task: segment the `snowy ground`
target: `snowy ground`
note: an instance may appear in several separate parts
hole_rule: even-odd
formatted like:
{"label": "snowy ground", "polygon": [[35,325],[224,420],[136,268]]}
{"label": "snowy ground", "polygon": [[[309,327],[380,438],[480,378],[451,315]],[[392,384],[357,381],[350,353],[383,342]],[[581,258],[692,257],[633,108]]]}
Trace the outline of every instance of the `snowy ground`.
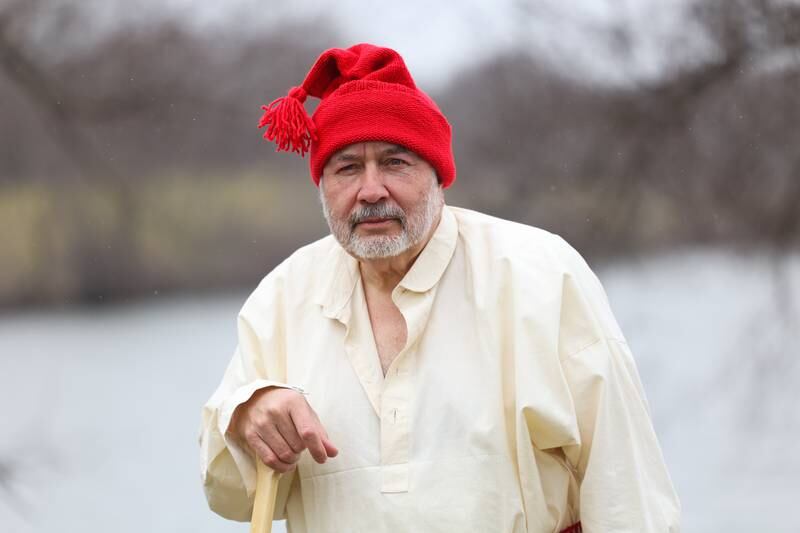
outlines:
{"label": "snowy ground", "polygon": [[[215,387],[235,345],[235,316],[246,295],[235,294],[216,297],[168,299],[98,311],[32,314],[0,317],[0,418],[4,426],[0,442],[0,476],[11,480],[0,484],[0,531],[19,533],[60,531],[86,533],[105,532],[112,523],[116,533],[248,531],[246,525],[227,522],[208,512],[200,487],[197,446],[199,409]],[[759,255],[740,257],[723,251],[685,251],[596,269],[638,362],[664,453],[683,505],[683,531],[689,533],[800,532],[800,521],[792,507],[800,493],[800,461],[796,452],[800,429],[800,407],[797,390],[800,379],[800,255],[774,263]]]}

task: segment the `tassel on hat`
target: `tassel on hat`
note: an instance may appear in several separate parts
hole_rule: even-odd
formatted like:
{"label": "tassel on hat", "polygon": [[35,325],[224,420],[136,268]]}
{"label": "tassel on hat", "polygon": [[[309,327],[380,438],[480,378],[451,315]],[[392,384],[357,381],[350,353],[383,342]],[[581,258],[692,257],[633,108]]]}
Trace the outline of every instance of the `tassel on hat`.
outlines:
{"label": "tassel on hat", "polygon": [[287,96],[278,98],[268,105],[262,106],[264,113],[259,122],[258,128],[268,127],[263,136],[266,140],[273,141],[277,144],[276,151],[292,151],[303,156],[309,151],[311,142],[316,140],[316,128],[312,120],[308,115],[303,105],[307,96],[307,91],[301,86],[291,88]]}

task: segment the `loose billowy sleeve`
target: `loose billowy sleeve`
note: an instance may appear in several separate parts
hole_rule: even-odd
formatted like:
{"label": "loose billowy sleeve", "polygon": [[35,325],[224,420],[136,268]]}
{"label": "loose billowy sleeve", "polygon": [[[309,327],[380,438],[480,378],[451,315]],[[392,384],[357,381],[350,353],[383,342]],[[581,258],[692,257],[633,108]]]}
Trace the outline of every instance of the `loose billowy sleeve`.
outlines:
{"label": "loose billowy sleeve", "polygon": [[680,506],[665,465],[650,418],[648,409],[627,344],[621,339],[603,338],[563,360],[563,367],[574,405],[580,436],[580,443],[563,448],[567,458],[576,468],[580,482],[580,516],[584,533],[633,531],[642,533],[679,532]]}
{"label": "loose billowy sleeve", "polygon": [[565,243],[569,267],[564,277],[561,307],[560,358],[564,381],[568,389],[579,437],[575,443],[563,447],[565,457],[575,470],[580,483],[579,513],[584,533],[634,532],[639,533],[674,533],[679,531],[680,505],[665,464],[651,420],[650,411],[631,351],[611,311],[605,292],[597,278],[577,252]]}
{"label": "loose billowy sleeve", "polygon": [[[201,473],[205,494],[211,509],[225,518],[242,521],[250,521],[256,482],[256,470],[253,457],[226,434],[233,413],[237,406],[245,402],[259,389],[271,386],[292,387],[285,383],[285,359],[283,355],[283,329],[281,325],[280,301],[274,281],[268,276],[246,303],[238,317],[238,340],[236,348],[219,386],[202,409],[202,423],[200,437]],[[276,519],[284,518],[285,504],[294,473],[290,472],[280,477],[275,514]]]}

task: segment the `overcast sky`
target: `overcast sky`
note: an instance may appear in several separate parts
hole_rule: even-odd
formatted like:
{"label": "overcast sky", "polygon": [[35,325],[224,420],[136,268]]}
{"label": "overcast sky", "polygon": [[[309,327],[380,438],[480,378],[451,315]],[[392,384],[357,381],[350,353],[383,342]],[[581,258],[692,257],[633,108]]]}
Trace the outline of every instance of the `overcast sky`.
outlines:
{"label": "overcast sky", "polygon": [[118,24],[147,22],[153,15],[175,16],[198,28],[229,27],[238,31],[269,31],[270,26],[285,20],[327,15],[346,40],[342,48],[363,41],[395,48],[403,56],[415,78],[423,87],[432,88],[445,80],[452,72],[503,48],[520,46],[590,81],[613,83],[659,75],[666,61],[674,61],[676,54],[697,55],[703,46],[702,38],[686,14],[686,7],[694,0],[439,0],[405,0],[401,3],[357,0],[294,0],[289,3],[258,0],[226,0],[222,2],[201,2],[197,0],[142,0],[120,3],[103,0],[87,0],[98,18]]}

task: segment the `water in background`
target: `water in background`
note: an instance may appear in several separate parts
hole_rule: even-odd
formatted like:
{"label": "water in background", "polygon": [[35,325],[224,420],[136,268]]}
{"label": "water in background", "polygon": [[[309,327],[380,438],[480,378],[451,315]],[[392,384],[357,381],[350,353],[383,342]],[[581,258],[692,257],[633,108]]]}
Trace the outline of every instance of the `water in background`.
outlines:
{"label": "water in background", "polygon": [[[0,484],[0,530],[7,532],[105,532],[111,528],[117,533],[166,532],[216,533],[248,531],[247,525],[225,521],[207,510],[200,483],[197,439],[200,408],[217,385],[235,346],[235,317],[247,294],[177,298],[96,311],[27,314],[0,318],[0,407],[3,426],[0,441]],[[683,506],[684,533],[773,531],[790,533],[800,530],[800,520],[790,511],[799,494],[800,464],[795,444],[800,434],[800,404],[797,399],[800,311],[800,255],[774,263],[761,256],[741,257],[723,251],[685,251],[596,269],[636,358],[662,447]]]}

